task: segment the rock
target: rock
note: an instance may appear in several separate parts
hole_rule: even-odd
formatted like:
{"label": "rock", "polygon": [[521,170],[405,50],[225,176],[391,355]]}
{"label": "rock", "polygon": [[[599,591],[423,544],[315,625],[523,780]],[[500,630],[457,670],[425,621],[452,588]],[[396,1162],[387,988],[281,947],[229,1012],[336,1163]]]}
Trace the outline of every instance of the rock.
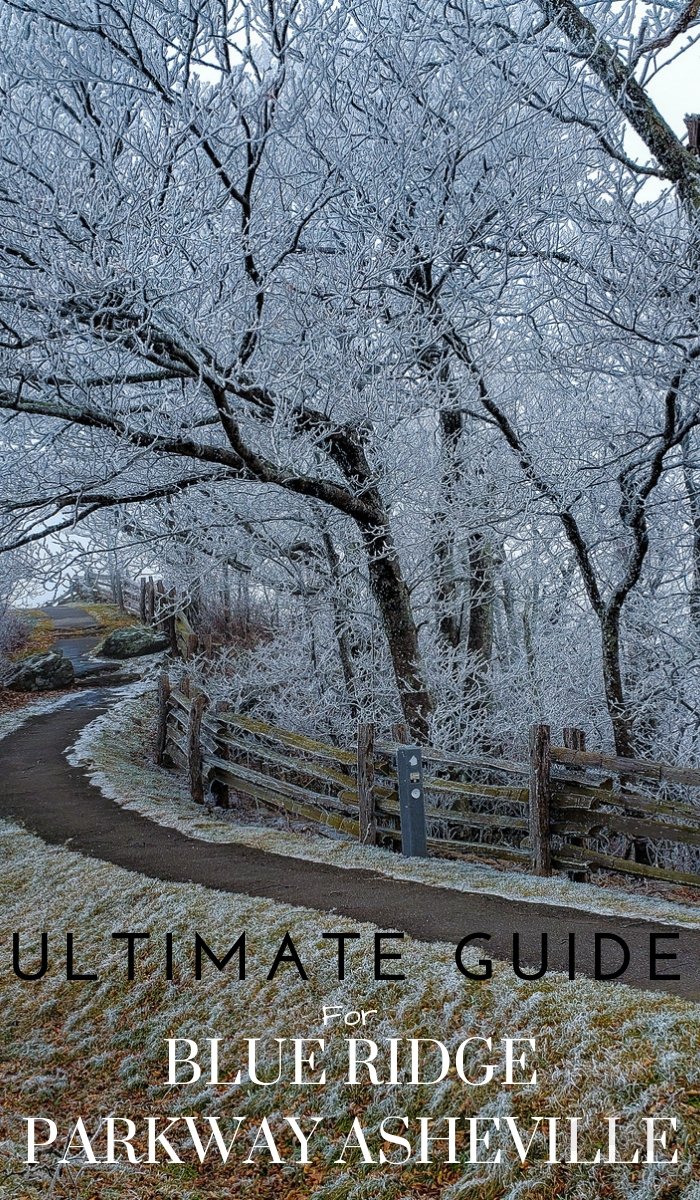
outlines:
{"label": "rock", "polygon": [[163,635],[142,626],[134,626],[116,630],[109,634],[95,650],[96,655],[111,658],[123,659],[152,654],[168,649],[168,639]]}
{"label": "rock", "polygon": [[30,692],[39,692],[64,689],[70,687],[74,681],[75,675],[73,665],[60,651],[55,651],[30,656],[14,665],[5,680],[5,687],[13,691]]}

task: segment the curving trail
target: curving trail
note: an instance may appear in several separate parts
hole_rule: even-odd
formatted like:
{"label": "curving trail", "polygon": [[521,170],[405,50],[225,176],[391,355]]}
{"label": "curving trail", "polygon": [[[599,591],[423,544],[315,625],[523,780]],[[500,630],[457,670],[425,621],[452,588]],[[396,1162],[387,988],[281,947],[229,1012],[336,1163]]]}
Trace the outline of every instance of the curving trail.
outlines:
{"label": "curving trail", "polygon": [[[645,921],[602,916],[568,908],[536,904],[394,880],[370,870],[343,869],[236,845],[203,842],[162,826],[105,798],[88,780],[81,769],[70,766],[63,751],[74,742],[80,730],[109,707],[104,693],[93,690],[77,695],[73,704],[35,718],[0,743],[0,816],[14,819],[46,841],[145,875],[170,882],[192,882],[225,892],[240,893],[339,914],[335,929],[352,929],[352,921],[371,922],[386,931],[402,931],[423,941],[444,941],[455,944],[468,933],[491,933],[486,954],[510,961],[513,931],[521,933],[524,961],[539,961],[541,932],[548,934],[549,968],[567,970],[569,933],[577,935],[577,970],[582,974],[593,974],[593,933],[615,934],[629,943],[631,965],[620,982],[700,1000],[700,932]],[[649,937],[654,932],[664,935],[678,933],[678,941],[660,943],[658,950],[678,953],[676,963],[661,962],[658,970],[681,975],[680,981],[649,979]]]}

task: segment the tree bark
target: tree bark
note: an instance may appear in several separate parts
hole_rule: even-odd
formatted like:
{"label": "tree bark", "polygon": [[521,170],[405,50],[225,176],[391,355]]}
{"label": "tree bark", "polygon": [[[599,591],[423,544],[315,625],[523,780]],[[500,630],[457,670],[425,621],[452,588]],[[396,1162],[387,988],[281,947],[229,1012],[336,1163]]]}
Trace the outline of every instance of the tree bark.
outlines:
{"label": "tree bark", "polygon": [[471,704],[479,707],[487,698],[485,693],[487,677],[492,655],[494,628],[494,587],[493,572],[494,566],[492,549],[489,538],[481,530],[471,534],[468,543],[469,563],[469,628],[467,642],[467,649],[473,664],[466,682],[466,695]]}
{"label": "tree bark", "polygon": [[456,578],[454,555],[454,529],[450,522],[450,510],[456,483],[460,475],[456,452],[463,422],[462,413],[454,408],[440,411],[440,423],[443,459],[439,507],[434,519],[434,535],[433,550],[435,562],[437,622],[438,639],[449,650],[457,650],[461,640],[461,607]]}
{"label": "tree bark", "polygon": [[370,586],[379,610],[392,662],[402,709],[412,737],[419,743],[426,744],[429,740],[430,719],[433,709],[433,701],[424,678],[418,641],[418,633],[411,605],[410,595],[388,525],[375,528],[360,526],[367,555]]}
{"label": "tree bark", "polygon": [[691,627],[696,636],[700,636],[700,489],[695,482],[690,460],[690,452],[689,437],[685,436],[682,443],[684,485],[689,504],[692,538],[692,574],[689,599],[689,611]]}
{"label": "tree bark", "polygon": [[622,678],[620,646],[620,612],[615,609],[607,609],[600,619],[602,651],[603,677],[607,706],[611,721],[616,754],[622,757],[635,757],[634,721],[625,696]]}
{"label": "tree bark", "polygon": [[340,567],[340,559],[331,535],[326,528],[321,528],[321,536],[326,556],[331,580],[330,606],[332,611],[333,623],[341,667],[350,706],[350,714],[354,722],[358,719],[358,708],[356,682],[352,651],[347,628],[347,614],[342,601]]}
{"label": "tree bark", "polygon": [[[616,608],[608,608],[601,618],[601,625],[603,672],[607,706],[612,725],[616,754],[622,757],[634,758],[636,749],[635,726],[634,715],[625,696],[622,677],[620,647],[620,611]],[[651,862],[648,840],[641,838],[633,838],[631,848],[636,862],[648,864]]]}
{"label": "tree bark", "polygon": [[[469,666],[464,679],[464,709],[460,725],[480,716],[489,701],[487,678],[493,650],[494,623],[493,556],[488,534],[479,528],[468,535],[466,540],[468,560],[467,579],[460,579],[461,572],[455,559],[455,530],[452,515],[458,487],[464,481],[464,467],[459,454],[460,443],[464,429],[464,415],[459,407],[441,409],[440,420],[443,460],[441,484],[441,502],[434,521],[435,531],[433,550],[435,560],[437,627],[439,643],[450,652],[466,647],[469,658]],[[441,377],[444,383],[448,377],[443,366]]]}

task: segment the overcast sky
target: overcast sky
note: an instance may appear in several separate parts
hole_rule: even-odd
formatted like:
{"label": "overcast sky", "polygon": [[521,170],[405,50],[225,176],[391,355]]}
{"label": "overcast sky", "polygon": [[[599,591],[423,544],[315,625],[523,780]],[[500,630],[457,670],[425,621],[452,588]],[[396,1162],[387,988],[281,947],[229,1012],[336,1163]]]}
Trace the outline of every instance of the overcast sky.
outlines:
{"label": "overcast sky", "polygon": [[669,123],[677,133],[685,135],[686,129],[684,121],[685,113],[700,113],[700,44],[693,45],[679,57],[675,57],[679,48],[691,42],[690,37],[680,38],[677,47],[671,52],[666,52],[667,64],[647,86],[647,90]]}

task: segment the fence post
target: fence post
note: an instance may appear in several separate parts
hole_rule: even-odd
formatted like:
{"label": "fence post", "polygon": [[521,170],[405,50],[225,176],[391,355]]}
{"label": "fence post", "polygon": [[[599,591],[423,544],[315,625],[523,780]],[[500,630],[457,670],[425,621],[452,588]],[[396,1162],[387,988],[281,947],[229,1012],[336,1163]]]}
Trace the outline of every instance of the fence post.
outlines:
{"label": "fence post", "polygon": [[122,579],[117,567],[115,568],[113,578],[113,593],[115,602],[120,611],[125,612],[125,603]]}
{"label": "fence post", "polygon": [[160,578],[156,583],[154,621],[158,629],[162,632],[166,632],[166,617],[164,611],[166,597],[165,586]]}
{"label": "fence post", "polygon": [[[217,721],[216,726],[215,749],[216,756],[225,762],[230,760],[230,748],[223,739],[227,731],[227,727],[222,721]],[[230,808],[230,795],[228,783],[222,780],[215,780],[212,784],[212,791],[216,804],[224,808]],[[226,701],[218,701],[214,710],[218,716],[229,709]]]}
{"label": "fence post", "polygon": [[171,690],[169,677],[167,673],[162,673],[159,678],[158,689],[158,717],[155,760],[157,765],[162,766],[165,758],[168,730],[168,704]]}
{"label": "fence post", "polygon": [[169,605],[166,621],[166,633],[168,638],[170,653],[175,657],[179,656],[177,637],[176,620],[176,592],[173,587],[167,594]]}
{"label": "fence post", "polygon": [[374,760],[375,724],[359,722],[358,726],[357,741],[357,773],[359,812],[359,838],[361,843],[368,845],[377,845],[377,827],[374,788],[375,766]]}
{"label": "fence post", "polygon": [[552,875],[550,831],[551,783],[550,726],[543,724],[537,724],[530,727],[529,819],[532,862],[535,873],[541,876]]}
{"label": "fence post", "polygon": [[[576,751],[585,751],[586,745],[585,732],[578,727],[563,727],[563,740],[565,748]],[[572,881],[581,882],[590,882],[590,872],[585,868],[569,871],[569,877]],[[579,836],[570,837],[570,845],[585,848],[585,839]],[[569,769],[575,772],[579,769],[571,766]]]}
{"label": "fence post", "polygon": [[203,759],[201,741],[201,730],[202,720],[207,704],[207,697],[202,693],[197,691],[191,700],[189,715],[187,743],[187,757],[191,796],[196,803],[203,804],[204,800],[203,769]]}
{"label": "fence post", "polygon": [[398,747],[396,756],[400,811],[402,854],[408,857],[427,857],[427,843],[423,786],[422,755],[420,747],[413,745],[402,745]]}
{"label": "fence post", "polygon": [[146,599],[146,617],[149,624],[153,625],[155,616],[155,588],[153,578],[149,576],[147,584]]}
{"label": "fence post", "polygon": [[146,593],[147,583],[146,578],[142,576],[139,582],[139,616],[141,623],[145,625],[147,620],[147,610]]}

